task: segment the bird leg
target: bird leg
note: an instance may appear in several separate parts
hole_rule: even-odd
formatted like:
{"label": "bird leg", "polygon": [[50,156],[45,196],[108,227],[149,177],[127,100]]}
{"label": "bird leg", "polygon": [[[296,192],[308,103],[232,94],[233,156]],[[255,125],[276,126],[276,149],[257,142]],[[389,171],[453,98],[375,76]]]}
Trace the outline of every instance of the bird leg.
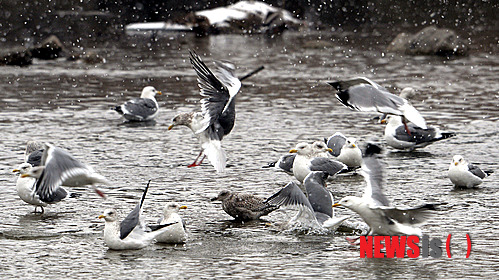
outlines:
{"label": "bird leg", "polygon": [[346,237],[346,239],[349,243],[349,244],[353,246],[357,245],[356,242],[360,239],[360,235],[359,237],[353,238]]}
{"label": "bird leg", "polygon": [[104,199],[106,199],[106,196],[103,191],[99,190],[98,188],[94,187],[94,191],[101,197]]}
{"label": "bird leg", "polygon": [[402,121],[404,125],[405,129],[409,136],[413,136],[412,135],[407,124],[407,122],[404,116],[402,119]]}
{"label": "bird leg", "polygon": [[[196,158],[195,160],[192,164],[188,165],[188,168],[195,167],[195,166],[199,166],[203,161],[206,156],[206,154],[205,156],[202,149],[199,154]],[[198,160],[201,156],[202,154],[203,156],[203,157],[199,163],[197,162]]]}

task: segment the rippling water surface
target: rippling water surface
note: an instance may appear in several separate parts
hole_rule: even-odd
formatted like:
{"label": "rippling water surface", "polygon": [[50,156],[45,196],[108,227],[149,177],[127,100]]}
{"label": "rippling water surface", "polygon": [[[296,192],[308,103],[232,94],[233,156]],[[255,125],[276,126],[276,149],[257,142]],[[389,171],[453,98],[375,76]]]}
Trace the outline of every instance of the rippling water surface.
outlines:
{"label": "rippling water surface", "polygon": [[[314,34],[304,35],[288,33],[279,38],[227,35],[204,38],[176,35],[160,36],[155,43],[143,37],[94,49],[106,57],[108,63],[92,66],[64,61],[39,61],[27,68],[2,67],[0,74],[0,179],[1,207],[0,218],[1,278],[89,278],[110,279],[159,277],[176,279],[181,278],[344,278],[391,279],[438,278],[496,278],[499,270],[497,245],[499,229],[497,164],[499,136],[499,55],[474,51],[469,57],[449,59],[397,55],[383,52],[386,38],[375,34]],[[420,93],[412,103],[425,117],[430,125],[438,126],[443,130],[456,132],[457,136],[413,153],[400,153],[386,147],[384,157],[387,178],[386,195],[397,205],[414,206],[424,202],[448,202],[423,229],[424,233],[443,240],[451,233],[453,259],[360,259],[358,248],[348,246],[344,234],[312,235],[282,233],[272,225],[290,217],[290,211],[279,210],[263,220],[242,224],[233,222],[219,205],[208,200],[224,188],[266,196],[273,194],[292,179],[289,175],[260,167],[285,153],[299,141],[315,141],[339,131],[364,143],[368,140],[382,140],[384,127],[369,121],[372,114],[353,112],[340,105],[326,81],[366,76],[395,92],[409,85]],[[236,127],[223,141],[229,164],[226,174],[216,174],[209,164],[194,168],[187,168],[200,151],[197,142],[189,129],[181,127],[166,131],[174,114],[199,109],[199,96],[195,73],[188,62],[188,49],[195,50],[207,62],[225,59],[236,63],[240,76],[264,64],[265,70],[245,81],[238,96]],[[105,189],[110,199],[104,201],[86,188],[69,189],[82,195],[48,207],[44,215],[32,214],[33,208],[20,200],[15,191],[16,176],[10,172],[22,161],[26,141],[32,139],[49,142],[65,148],[114,182]],[[154,245],[143,250],[119,252],[108,250],[103,243],[103,221],[96,219],[105,208],[116,207],[123,217],[135,206],[149,178],[152,182],[144,210],[149,222],[155,222],[166,202],[176,201],[189,207],[180,214],[185,218],[190,237],[185,246]],[[137,96],[145,85],[152,85],[167,94],[157,97],[161,110],[153,126],[127,126],[110,107]],[[460,154],[484,169],[497,170],[477,190],[455,190],[447,177],[448,166],[454,154]],[[365,183],[360,175],[338,176],[328,187],[338,199],[346,195],[361,195]],[[471,235],[473,245],[470,259],[466,259],[466,232]],[[352,215],[352,222],[359,218],[347,209],[338,209],[338,215]]]}

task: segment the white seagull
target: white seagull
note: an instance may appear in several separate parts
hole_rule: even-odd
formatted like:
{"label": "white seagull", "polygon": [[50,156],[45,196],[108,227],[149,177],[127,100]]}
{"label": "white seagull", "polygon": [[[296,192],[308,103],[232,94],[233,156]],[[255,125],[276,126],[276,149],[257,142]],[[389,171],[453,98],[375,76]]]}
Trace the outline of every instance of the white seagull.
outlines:
{"label": "white seagull", "polygon": [[383,123],[387,123],[384,133],[384,137],[388,145],[396,149],[412,151],[417,148],[421,148],[438,141],[452,137],[456,135],[455,133],[442,132],[437,128],[433,127],[421,128],[411,123],[404,125],[402,117],[393,115],[391,115],[380,121]]}
{"label": "white seagull", "polygon": [[345,106],[353,110],[362,111],[369,111],[402,116],[409,121],[426,130],[426,123],[424,119],[421,115],[405,98],[397,96],[389,92],[382,86],[364,77],[359,77],[354,79],[334,82],[329,82],[327,83],[337,90],[336,95],[337,99]]}
{"label": "white seagull", "polygon": [[[313,146],[307,143],[301,143],[297,144],[295,148],[288,151],[291,153],[297,153],[293,163],[293,174],[298,181],[302,182],[308,174],[312,171],[323,171],[327,172],[331,176],[333,176],[339,172],[347,170],[347,166],[339,161],[333,160],[326,157],[317,157],[317,153],[321,154],[325,152],[331,151],[331,149],[327,148],[326,144],[320,141],[316,141]],[[325,147],[324,151],[323,149],[317,150],[320,142]]]}
{"label": "white seagull", "polygon": [[170,224],[165,231],[160,234],[156,237],[156,241],[160,243],[177,244],[184,243],[187,239],[187,235],[185,223],[181,216],[179,214],[179,209],[187,209],[187,206],[180,206],[172,202],[167,204],[164,208],[163,213],[163,217],[159,220],[158,225],[150,228],[154,230],[159,226],[159,227]]}
{"label": "white seagull", "polygon": [[382,150],[378,146],[368,143],[363,160],[362,173],[365,178],[366,186],[363,197],[348,196],[344,197],[332,207],[342,206],[346,207],[360,215],[370,228],[368,235],[383,235],[387,236],[400,235],[416,235],[421,236],[422,232],[418,226],[422,225],[431,214],[431,210],[435,210],[434,204],[427,204],[413,208],[398,208],[391,206],[388,200],[382,192],[383,179],[383,169],[381,164],[376,155]]}
{"label": "white seagull", "polygon": [[326,180],[329,175],[325,172],[319,171],[312,171],[304,180],[305,193],[300,189],[298,185],[293,182],[288,183],[285,187],[268,199],[267,202],[281,206],[291,206],[298,207],[298,212],[288,223],[288,227],[298,227],[316,229],[325,228],[334,231],[347,217],[334,218],[334,210],[332,206],[334,201],[333,195],[326,188]]}
{"label": "white seagull", "polygon": [[329,153],[337,158],[337,160],[347,165],[349,169],[352,169],[360,167],[362,163],[362,152],[356,143],[356,138],[349,138],[345,137],[341,132],[337,132],[325,140],[327,147],[333,150]]}
{"label": "white seagull", "polygon": [[[61,192],[60,186],[66,186],[75,187],[87,185],[91,185],[100,183],[105,184],[110,184],[103,176],[95,172],[91,167],[80,162],[65,150],[49,144],[45,144],[40,166],[31,168],[27,173],[21,175],[22,178],[31,177],[36,178],[35,194],[39,197],[40,200],[46,203],[51,203],[59,201]],[[94,187],[94,191],[100,196],[104,198],[105,196],[103,192]]]}
{"label": "white seagull", "polygon": [[234,75],[235,65],[225,62],[216,62],[216,69],[215,74],[209,69],[197,54],[190,52],[190,60],[192,65],[198,76],[198,84],[201,90],[200,94],[204,97],[201,101],[202,113],[183,113],[175,116],[168,130],[178,125],[184,125],[190,128],[196,135],[202,147],[202,149],[195,161],[187,167],[192,167],[200,165],[206,156],[217,172],[224,172],[226,164],[226,155],[221,146],[221,141],[225,135],[229,134],[234,127],[236,114],[235,107],[235,98],[241,86],[241,81]]}
{"label": "white seagull", "polygon": [[481,184],[484,178],[490,175],[493,171],[483,171],[478,167],[472,164],[467,162],[463,157],[459,155],[455,155],[449,167],[448,176],[451,181],[455,186],[460,187],[464,187],[471,188]]}
{"label": "white seagull", "polygon": [[142,91],[140,98],[131,99],[123,104],[112,108],[114,110],[123,115],[124,118],[129,121],[146,121],[153,120],[157,115],[159,110],[159,106],[155,98],[156,94],[161,95],[162,93],[151,86],[146,86]]}
{"label": "white seagull", "polygon": [[107,209],[97,218],[102,219],[103,217],[105,221],[104,234],[104,240],[106,245],[113,250],[132,250],[144,248],[150,244],[161,234],[167,231],[169,226],[175,223],[164,224],[151,231],[146,231],[148,230],[143,221],[141,215],[143,203],[149,187],[149,183],[148,182],[140,201],[132,211],[122,222],[118,222],[117,211],[114,209]]}

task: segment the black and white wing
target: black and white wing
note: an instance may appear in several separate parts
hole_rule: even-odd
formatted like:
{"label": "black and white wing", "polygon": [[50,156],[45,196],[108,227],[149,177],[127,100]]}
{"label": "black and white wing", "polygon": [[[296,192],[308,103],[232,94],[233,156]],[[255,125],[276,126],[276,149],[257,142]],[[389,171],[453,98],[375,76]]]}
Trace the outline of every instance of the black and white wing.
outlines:
{"label": "black and white wing", "polygon": [[434,204],[425,204],[419,207],[409,208],[400,208],[381,206],[371,207],[371,210],[380,212],[380,214],[390,218],[402,224],[409,225],[418,226],[424,224],[434,213],[436,209]]}
{"label": "black and white wing", "polygon": [[482,179],[483,179],[488,176],[487,175],[484,171],[483,171],[477,166],[474,165],[470,163],[468,165],[468,170],[474,175]]}
{"label": "black and white wing", "polygon": [[374,82],[364,77],[360,77],[355,79],[328,83],[337,90],[336,95],[337,99],[344,105],[352,110],[363,111],[369,111],[403,116],[408,120],[422,128],[426,128],[426,122],[419,112],[405,99],[390,93],[385,88]]}
{"label": "black and white wing", "polygon": [[290,181],[286,186],[276,193],[267,199],[266,202],[273,205],[282,206],[297,206],[309,208],[313,213],[313,208],[308,199],[303,192],[296,183]]}
{"label": "black and white wing", "polygon": [[134,119],[139,120],[145,120],[156,114],[159,108],[157,104],[154,100],[147,98],[136,98],[126,102],[120,106],[123,114]]}
{"label": "black and white wing", "polygon": [[[196,53],[190,51],[190,61],[198,76],[198,84],[201,90],[200,94],[204,97],[201,101],[202,110],[204,117],[204,126],[195,133],[199,133],[204,130],[210,125],[217,121],[226,108],[230,103],[231,99],[236,95],[241,85],[240,81],[233,75],[233,71],[224,64],[220,64],[222,68],[219,69],[219,77],[215,76],[211,70],[206,65]],[[224,84],[225,81],[228,84]]]}
{"label": "black and white wing", "polygon": [[312,171],[322,171],[326,172],[331,176],[333,176],[338,173],[342,171],[347,171],[348,167],[344,164],[341,162],[327,158],[323,157],[315,157],[317,158],[312,158],[310,161],[309,169]]}
{"label": "black and white wing", "polygon": [[383,168],[381,163],[377,157],[377,155],[381,150],[378,146],[368,143],[363,159],[361,174],[364,176],[366,183],[365,193],[364,191],[363,197],[369,199],[373,202],[373,205],[385,206],[389,206],[389,201],[385,196],[382,191],[382,187],[384,183]]}
{"label": "black and white wing", "polygon": [[143,227],[143,225],[141,219],[141,215],[143,203],[144,201],[149,187],[150,181],[149,181],[143,193],[140,201],[136,206],[120,224],[120,239],[123,239],[127,237],[137,226],[142,227]]}
{"label": "black and white wing", "polygon": [[346,142],[346,138],[342,133],[338,132],[336,132],[336,133],[327,139],[326,144],[328,148],[332,149],[332,152],[328,152],[332,155],[336,157],[340,155],[342,147],[343,147]]}
{"label": "black and white wing", "polygon": [[281,156],[277,163],[276,164],[277,166],[286,172],[292,174],[293,172],[293,165],[296,154],[288,154]]}
{"label": "black and white wing", "polygon": [[321,225],[325,221],[333,217],[333,198],[331,193],[326,189],[325,185],[325,181],[328,177],[328,173],[320,171],[313,171],[304,179],[303,183],[307,193],[308,199],[315,213],[317,219]]}

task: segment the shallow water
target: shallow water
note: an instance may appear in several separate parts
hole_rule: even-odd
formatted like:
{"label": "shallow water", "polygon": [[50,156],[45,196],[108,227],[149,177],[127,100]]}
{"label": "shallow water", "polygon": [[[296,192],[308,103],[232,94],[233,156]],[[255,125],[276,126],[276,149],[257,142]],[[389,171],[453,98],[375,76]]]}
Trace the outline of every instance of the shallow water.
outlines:
{"label": "shallow water", "polygon": [[[465,58],[411,57],[385,53],[381,35],[371,34],[317,34],[305,35],[286,33],[281,38],[229,35],[200,38],[177,35],[161,35],[155,43],[141,37],[96,50],[107,58],[107,63],[93,66],[64,61],[39,61],[27,68],[3,67],[0,73],[0,130],[2,134],[0,145],[0,191],[2,199],[0,246],[4,258],[0,265],[0,278],[146,278],[157,277],[177,279],[224,278],[377,278],[381,279],[448,278],[496,278],[499,269],[497,247],[499,229],[497,173],[491,176],[476,190],[455,190],[447,177],[447,169],[453,155],[460,154],[486,170],[497,170],[499,118],[499,55],[477,51]],[[326,81],[366,76],[395,92],[407,85],[417,89],[419,94],[412,103],[425,117],[429,124],[458,133],[456,137],[432,145],[413,153],[400,153],[386,147],[384,158],[387,179],[386,194],[396,205],[414,206],[424,202],[447,202],[440,212],[423,227],[423,233],[445,240],[449,233],[453,236],[452,259],[360,259],[358,248],[348,246],[344,234],[310,235],[283,233],[266,223],[277,223],[293,214],[288,210],[278,210],[262,221],[240,224],[231,221],[218,204],[208,200],[224,188],[266,196],[273,194],[293,178],[283,173],[260,167],[276,159],[300,141],[315,141],[339,131],[364,143],[368,140],[381,141],[384,127],[369,121],[373,114],[354,112],[340,105]],[[241,75],[264,64],[265,70],[245,81],[238,98],[236,127],[223,141],[230,166],[225,174],[216,174],[209,164],[192,169],[187,167],[199,153],[199,145],[188,128],[180,127],[166,131],[175,113],[197,110],[199,97],[195,74],[188,60],[188,49],[195,50],[206,62],[225,58],[235,63]],[[22,161],[26,141],[33,139],[50,142],[67,149],[80,160],[89,164],[114,183],[104,189],[110,198],[104,201],[86,188],[69,189],[82,195],[48,207],[43,215],[30,213],[34,209],[20,200],[15,193],[16,176],[10,172]],[[189,207],[180,214],[185,218],[190,236],[186,246],[155,245],[139,251],[116,252],[106,249],[102,237],[103,221],[96,219],[106,207],[116,207],[124,216],[135,206],[149,178],[152,182],[144,210],[149,222],[155,222],[166,202],[176,201]],[[157,97],[161,110],[154,125],[134,126],[126,125],[116,112],[108,109],[138,94],[145,85],[152,85],[167,94]],[[360,195],[365,187],[361,175],[338,176],[328,187],[338,199],[346,195]],[[465,233],[471,234],[473,246],[470,259],[466,259]],[[338,209],[337,215],[352,215],[352,222],[359,218],[347,209]]]}

